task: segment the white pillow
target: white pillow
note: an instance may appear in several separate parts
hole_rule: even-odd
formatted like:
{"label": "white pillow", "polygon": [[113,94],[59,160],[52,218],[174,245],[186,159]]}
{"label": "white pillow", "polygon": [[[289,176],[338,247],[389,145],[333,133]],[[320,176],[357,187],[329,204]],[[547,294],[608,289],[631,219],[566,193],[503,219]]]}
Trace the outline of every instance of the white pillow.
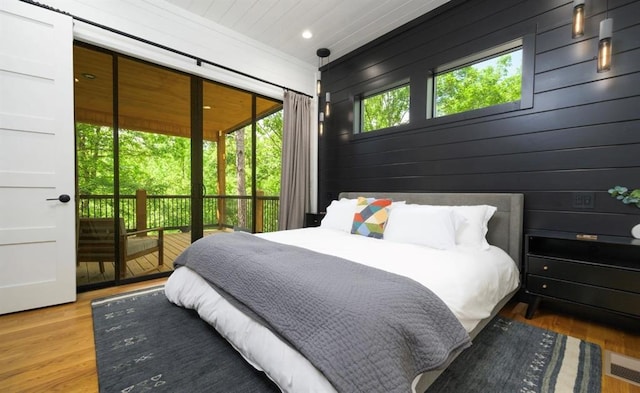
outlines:
{"label": "white pillow", "polygon": [[384,231],[384,240],[403,243],[416,244],[438,249],[449,249],[456,246],[456,228],[462,224],[465,220],[462,216],[457,215],[454,210],[435,206],[423,205],[400,205],[391,210],[389,218]]}
{"label": "white pillow", "polygon": [[487,250],[490,246],[486,239],[486,235],[488,231],[488,222],[496,211],[496,207],[488,205],[449,206],[445,205],[422,205],[410,204],[409,206],[416,206],[429,207],[435,209],[453,210],[458,215],[464,218],[465,222],[456,227],[456,244],[459,245],[478,248]]}
{"label": "white pillow", "polygon": [[320,223],[320,227],[326,229],[333,229],[345,232],[350,233],[357,204],[357,199],[349,199],[343,198],[339,200],[333,200],[327,208],[326,214]]}
{"label": "white pillow", "polygon": [[456,244],[464,246],[478,247],[482,249],[489,249],[489,244],[486,239],[486,235],[488,231],[488,223],[491,218],[497,209],[495,206],[483,205],[476,205],[474,206],[450,206],[454,211],[466,219],[466,222],[458,229],[456,237]]}

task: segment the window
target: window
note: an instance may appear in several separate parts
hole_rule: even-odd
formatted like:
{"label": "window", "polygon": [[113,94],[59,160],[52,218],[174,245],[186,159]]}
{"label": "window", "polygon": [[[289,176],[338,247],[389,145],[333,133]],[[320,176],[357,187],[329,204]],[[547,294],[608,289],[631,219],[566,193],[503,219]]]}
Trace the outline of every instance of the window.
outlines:
{"label": "window", "polygon": [[360,132],[367,132],[401,125],[409,123],[410,95],[410,88],[408,84],[407,84],[363,97],[359,102],[361,118],[360,125]]}
{"label": "window", "polygon": [[483,51],[437,68],[433,76],[429,81],[430,85],[428,90],[432,95],[428,99],[427,117],[435,118],[509,103],[520,102],[522,95],[523,41],[519,39],[489,50]]}

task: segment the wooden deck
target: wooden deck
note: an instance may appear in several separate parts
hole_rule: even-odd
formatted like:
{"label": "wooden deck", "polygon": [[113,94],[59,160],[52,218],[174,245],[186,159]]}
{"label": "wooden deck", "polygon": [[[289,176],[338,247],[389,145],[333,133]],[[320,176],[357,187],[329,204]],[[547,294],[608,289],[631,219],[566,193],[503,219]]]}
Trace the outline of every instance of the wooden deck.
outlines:
{"label": "wooden deck", "polygon": [[[173,270],[173,262],[181,252],[191,244],[191,233],[187,232],[185,233],[169,233],[164,235],[164,261],[163,265],[158,265],[158,256],[156,252],[127,262],[127,270],[125,278],[131,278],[163,272],[169,272]],[[77,267],[76,280],[78,286],[115,280],[115,264],[112,262],[104,262],[105,273],[100,273],[99,264],[95,262],[80,262]],[[219,231],[206,231],[205,236],[219,233]]]}

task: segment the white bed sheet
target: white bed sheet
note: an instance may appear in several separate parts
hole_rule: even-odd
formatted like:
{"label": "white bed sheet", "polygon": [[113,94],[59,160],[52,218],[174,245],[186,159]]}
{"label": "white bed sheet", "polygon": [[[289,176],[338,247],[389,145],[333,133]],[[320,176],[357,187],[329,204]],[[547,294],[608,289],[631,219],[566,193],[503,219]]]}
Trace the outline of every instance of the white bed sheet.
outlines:
{"label": "white bed sheet", "polygon": [[[411,278],[426,286],[442,299],[469,333],[483,319],[489,317],[496,304],[518,287],[519,275],[515,262],[502,250],[493,246],[488,250],[482,250],[459,247],[448,250],[438,250],[416,245],[397,243],[350,234],[341,231],[319,228],[307,228],[256,235],[268,240],[302,247],[347,259]],[[266,328],[238,310],[222,297],[196,273],[187,268],[179,268],[170,276],[165,289],[168,299],[178,305],[197,310],[201,318],[213,325],[253,366],[263,371],[285,392],[335,392],[330,383],[308,360]]]}

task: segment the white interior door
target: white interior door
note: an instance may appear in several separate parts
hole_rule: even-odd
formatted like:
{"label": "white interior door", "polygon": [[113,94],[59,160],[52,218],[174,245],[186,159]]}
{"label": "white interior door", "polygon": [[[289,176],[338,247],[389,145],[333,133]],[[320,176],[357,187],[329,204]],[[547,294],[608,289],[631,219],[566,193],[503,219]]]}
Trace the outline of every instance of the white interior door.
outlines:
{"label": "white interior door", "polygon": [[[1,0],[0,5],[0,314],[68,302],[75,300],[75,244],[74,153],[72,17],[14,0]],[[62,193],[72,196],[66,204],[57,199]]]}

